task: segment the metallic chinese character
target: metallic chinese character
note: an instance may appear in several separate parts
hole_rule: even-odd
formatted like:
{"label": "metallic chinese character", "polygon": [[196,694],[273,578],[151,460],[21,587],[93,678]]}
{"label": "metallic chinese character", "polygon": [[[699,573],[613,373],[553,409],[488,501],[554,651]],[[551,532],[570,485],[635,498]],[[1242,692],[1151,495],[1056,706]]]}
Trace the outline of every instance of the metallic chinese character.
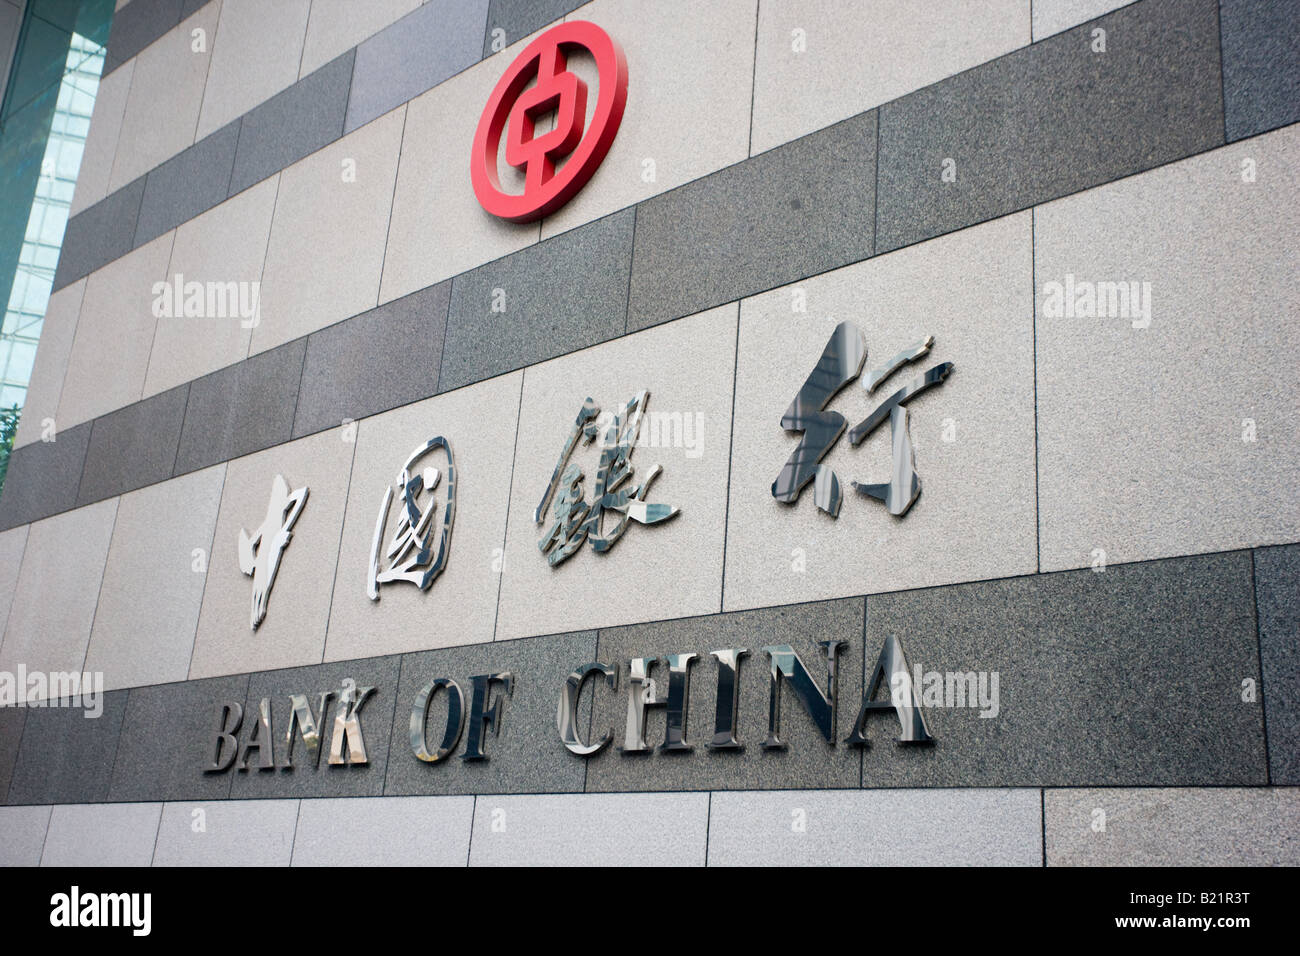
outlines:
{"label": "metallic chinese character", "polygon": [[[680,512],[670,505],[645,502],[645,495],[662,468],[656,464],[640,484],[623,487],[635,471],[630,459],[636,444],[649,393],[644,390],[632,398],[613,419],[600,440],[601,453],[593,493],[593,504],[587,505],[583,488],[584,474],[581,468],[567,461],[581,438],[586,445],[594,440],[599,430],[596,420],[601,412],[590,397],[584,402],[558,460],[549,484],[535,512],[535,522],[542,525],[548,504],[552,504],[553,522],[538,544],[552,566],[562,563],[588,540],[596,552],[609,551],[621,538],[632,520],[649,525],[669,520]],[[611,510],[622,515],[612,528],[605,530],[604,515]]]}
{"label": "metallic chinese character", "polygon": [[292,539],[291,531],[307,499],[309,490],[306,486],[290,491],[287,483],[281,475],[275,475],[272,486],[271,497],[263,523],[251,535],[241,527],[239,541],[239,561],[242,572],[253,577],[251,628],[256,630],[265,617],[269,600],[283,552]]}
{"label": "metallic chinese character", "polygon": [[804,432],[804,436],[773,483],[772,496],[784,503],[794,503],[808,482],[814,480],[814,499],[817,506],[834,517],[838,516],[842,500],[838,478],[830,469],[819,462],[838,440],[846,425],[844,415],[824,409],[835,393],[859,375],[866,356],[866,348],[861,332],[852,323],[842,322],[834,330],[815,368],[797,394],[781,419],[781,426],[786,430]]}
{"label": "metallic chinese character", "polygon": [[[379,586],[388,583],[406,581],[425,591],[445,568],[448,560],[456,505],[456,483],[453,453],[446,439],[438,435],[413,451],[403,465],[396,478],[400,508],[395,532],[384,554],[390,564],[381,570],[380,552],[393,496],[393,487],[386,488],[377,519],[367,580],[367,594],[373,600],[379,600]],[[438,469],[431,466],[416,471],[415,463],[440,448],[446,453],[446,499],[436,555],[433,550],[430,523],[436,509],[434,493],[441,479]]]}
{"label": "metallic chinese character", "polygon": [[[839,439],[847,422],[841,414],[824,408],[834,394],[860,374],[867,352],[861,332],[849,322],[842,322],[834,330],[817,365],[781,419],[783,429],[804,432],[804,436],[772,485],[772,496],[783,503],[794,503],[810,480],[814,482],[814,501],[817,507],[837,518],[843,498],[837,475],[820,461]],[[942,384],[955,367],[950,362],[935,366],[894,393],[849,433],[850,443],[856,447],[888,419],[891,429],[892,464],[889,482],[871,484],[852,482],[856,493],[881,500],[895,517],[904,515],[921,494],[922,482],[916,471],[907,402],[933,386]],[[869,394],[903,366],[928,355],[935,338],[927,336],[866,375],[861,383]]]}

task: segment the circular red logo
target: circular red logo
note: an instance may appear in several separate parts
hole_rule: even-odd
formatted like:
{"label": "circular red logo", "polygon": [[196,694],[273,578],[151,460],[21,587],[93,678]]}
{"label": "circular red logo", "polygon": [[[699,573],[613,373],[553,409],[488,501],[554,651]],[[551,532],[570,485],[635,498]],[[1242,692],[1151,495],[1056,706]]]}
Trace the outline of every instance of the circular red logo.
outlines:
{"label": "circular red logo", "polygon": [[[604,30],[589,21],[561,23],[532,41],[507,69],[490,96],[475,133],[471,159],[471,179],[476,197],[487,212],[518,223],[536,220],[559,209],[585,185],[605,157],[618,130],[626,103],[628,72],[624,50]],[[577,48],[585,49],[594,59],[599,79],[598,99],[589,125],[586,129],[587,85],[567,68],[567,55]],[[498,158],[502,135],[506,134],[505,160],[525,173],[523,194],[503,193],[498,174]],[[534,136],[535,120],[553,111],[556,117],[553,130]],[[557,172],[556,165],[567,156],[567,161]]]}

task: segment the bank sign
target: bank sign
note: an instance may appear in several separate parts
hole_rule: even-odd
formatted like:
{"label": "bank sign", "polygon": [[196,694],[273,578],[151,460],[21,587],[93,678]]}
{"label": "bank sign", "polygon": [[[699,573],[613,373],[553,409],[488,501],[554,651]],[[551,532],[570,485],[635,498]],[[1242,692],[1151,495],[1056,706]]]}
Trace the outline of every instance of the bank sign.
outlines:
{"label": "bank sign", "polygon": [[[581,758],[593,756],[617,741],[622,755],[694,751],[698,743],[687,737],[690,681],[700,655],[688,652],[659,657],[641,657],[614,664],[598,661],[578,664],[556,690],[556,732],[567,751]],[[205,772],[293,769],[296,749],[307,766],[317,769],[324,753],[329,767],[368,764],[363,722],[365,707],[378,688],[346,680],[342,687],[260,700],[255,713],[246,714],[238,701],[219,702],[214,714]],[[868,747],[867,719],[878,712],[896,718],[900,744],[924,744],[933,740],[925,724],[917,688],[899,640],[886,637],[848,734],[841,740],[837,730],[839,657],[847,641],[833,640],[819,642],[820,659],[807,664],[789,644],[761,647],[762,659],[769,672],[769,697],[763,750],[786,749],[781,730],[783,697],[792,696],[805,711],[829,746]],[[452,676],[432,676],[409,704],[409,746],[413,759],[438,765],[458,754],[464,762],[490,759],[490,738],[502,733],[509,701],[523,675],[503,671],[470,676],[463,684]],[[732,646],[707,652],[714,663],[716,694],[711,736],[702,743],[707,751],[742,751],[739,669],[751,650]],[[588,733],[579,725],[579,702],[585,688],[605,685],[609,693],[621,692],[626,708],[625,725]],[[647,717],[651,710],[663,710],[666,727],[661,743],[647,739]]]}
{"label": "bank sign", "polygon": [[[474,136],[470,166],[471,180],[476,197],[487,213],[519,223],[532,222],[556,211],[582,189],[608,153],[620,126],[627,98],[628,70],[625,54],[619,44],[597,25],[583,20],[559,24],[534,39],[509,66],[491,94]],[[586,82],[568,68],[568,58],[577,52],[594,61],[599,84],[588,120],[589,92]],[[499,165],[502,154],[507,163],[523,172],[524,182],[522,193],[505,192],[499,179]],[[550,130],[538,131],[538,121],[554,115]]]}
{"label": "bank sign", "polygon": [[[489,99],[475,135],[471,168],[474,191],[488,213],[526,222],[556,210],[582,187],[610,149],[627,97],[627,63],[621,47],[594,23],[576,22],[558,25],[533,40],[507,69]],[[610,553],[634,524],[652,527],[681,517],[679,503],[657,499],[651,488],[662,469],[656,462],[641,472],[633,461],[651,394],[644,388],[604,411],[593,397],[574,396],[575,413],[549,475],[523,476],[541,491],[533,515],[540,559],[555,567],[589,546],[601,561],[618,559]],[[707,750],[742,750],[739,671],[750,648],[728,647],[617,661],[578,663],[556,693],[556,731],[568,752],[586,758],[615,743],[623,754],[693,750],[698,743],[687,739],[689,688],[693,669],[712,658],[716,690],[712,735],[702,743]],[[363,717],[376,688],[349,681],[339,688],[306,688],[282,701],[264,697],[249,715],[240,702],[222,701],[214,717],[207,771],[292,768],[296,745],[315,768],[326,751],[328,766],[367,764]],[[810,484],[815,508],[836,519],[844,502],[840,476],[822,461],[845,432],[848,420],[829,406],[836,394],[856,380],[869,395],[902,370],[928,357],[936,341],[925,335],[864,372],[869,343],[852,321],[836,325],[804,383],[789,401],[778,425],[797,441],[784,464],[771,462],[773,507],[794,507]],[[377,603],[387,587],[406,585],[428,592],[450,562],[457,503],[457,462],[449,435],[433,434],[415,449],[394,449],[394,480],[375,492],[377,509],[364,588]],[[890,636],[881,648],[849,733],[841,739],[837,733],[838,659],[846,641],[823,641],[819,659],[805,663],[789,644],[758,648],[770,676],[764,750],[781,749],[782,694],[795,697],[829,745],[867,746],[866,718],[884,710],[897,717],[900,744],[922,744],[932,740],[921,712],[921,675],[912,676],[899,639]],[[439,765],[456,753],[467,762],[489,759],[489,738],[501,732],[508,700],[527,675],[504,671],[470,676],[433,675],[410,703],[409,749],[416,760]],[[902,520],[922,492],[907,406],[914,398],[946,383],[955,367],[944,361],[908,379],[847,433],[854,447],[889,423],[889,481],[850,483],[856,494]],[[310,490],[276,474],[265,508],[249,512],[261,522],[239,532],[239,566],[252,580],[248,623],[256,631],[269,614],[278,568],[289,559],[295,525],[311,519]],[[579,700],[587,687],[626,697],[626,726],[587,734],[578,725]],[[587,86],[566,64],[575,51],[594,60],[600,89],[590,110]],[[522,194],[503,193],[498,173],[501,156],[525,175]],[[647,739],[646,718],[651,709],[666,715],[666,736],[656,745]],[[599,452],[592,480],[573,456],[578,447],[595,444]],[[538,132],[538,119],[555,114],[553,128]],[[435,707],[441,733],[428,733]]]}

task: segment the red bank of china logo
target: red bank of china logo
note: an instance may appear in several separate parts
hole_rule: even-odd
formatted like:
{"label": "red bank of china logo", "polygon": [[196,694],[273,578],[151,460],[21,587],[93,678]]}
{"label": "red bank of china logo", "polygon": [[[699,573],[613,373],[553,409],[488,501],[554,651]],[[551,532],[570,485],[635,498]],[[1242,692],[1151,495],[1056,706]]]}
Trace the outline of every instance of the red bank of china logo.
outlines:
{"label": "red bank of china logo", "polygon": [[[516,222],[531,222],[558,210],[583,187],[604,159],[618,130],[626,104],[628,72],[624,51],[606,32],[591,22],[577,21],[558,25],[532,41],[509,67],[492,92],[476,130],[471,160],[471,177],[475,194],[483,208],[493,215]],[[598,99],[589,125],[586,129],[588,88],[581,78],[567,69],[567,56],[576,50],[586,50],[594,60],[599,79]],[[503,193],[498,175],[498,158],[504,133],[506,162],[524,172],[525,182],[523,194]],[[554,111],[554,129],[535,136],[535,120]],[[557,172],[556,165],[567,156],[567,161]]]}

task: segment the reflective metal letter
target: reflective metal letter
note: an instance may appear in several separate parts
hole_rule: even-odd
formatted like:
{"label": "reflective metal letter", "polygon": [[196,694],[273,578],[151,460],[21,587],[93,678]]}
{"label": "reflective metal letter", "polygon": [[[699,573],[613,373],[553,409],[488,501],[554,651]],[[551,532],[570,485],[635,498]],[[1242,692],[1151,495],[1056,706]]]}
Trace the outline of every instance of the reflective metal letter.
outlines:
{"label": "reflective metal letter", "polygon": [[916,472],[915,453],[910,434],[910,420],[907,408],[900,405],[893,408],[890,416],[892,459],[891,481],[872,485],[853,481],[853,487],[858,494],[875,498],[885,503],[890,513],[896,516],[904,515],[920,495],[922,484]]}
{"label": "reflective metal letter", "polygon": [[694,654],[668,654],[668,694],[659,697],[649,670],[659,662],[659,657],[637,657],[628,662],[628,720],[623,743],[623,753],[650,753],[651,747],[646,742],[646,708],[667,708],[667,725],[663,733],[663,743],[659,745],[660,752],[677,752],[688,753],[695,748],[686,743],[686,711],[690,703],[690,664],[695,658]]}
{"label": "reflective metal letter", "polygon": [[273,739],[271,721],[271,706],[269,698],[262,698],[259,704],[258,719],[251,724],[243,749],[238,769],[245,772],[249,769],[248,762],[250,751],[258,751],[258,770],[274,769]]}
{"label": "reflective metal letter", "polygon": [[251,628],[255,631],[265,617],[271,591],[275,581],[282,554],[292,538],[291,531],[305,503],[309,492],[307,487],[297,488],[291,494],[284,478],[277,474],[273,480],[271,498],[263,523],[251,535],[241,527],[239,539],[239,561],[242,572],[253,577]]}
{"label": "reflective metal letter", "polygon": [[293,750],[296,735],[301,735],[313,768],[318,768],[321,749],[320,744],[320,725],[326,721],[328,701],[333,697],[333,691],[324,691],[319,696],[319,724],[311,709],[307,695],[290,695],[290,704],[291,710],[286,738],[286,753],[282,769],[293,768]]}
{"label": "reflective metal letter", "polygon": [[774,498],[784,503],[795,503],[806,483],[816,478],[815,497],[816,506],[836,517],[842,500],[838,479],[820,461],[842,433],[846,423],[844,416],[835,411],[825,411],[825,406],[835,394],[858,375],[866,358],[866,347],[860,330],[851,322],[842,322],[833,331],[817,364],[783,415],[780,424],[787,431],[804,431],[803,437],[773,483],[771,491]]}
{"label": "reflective metal letter", "polygon": [[[896,636],[890,635],[884,643],[852,732],[845,742],[851,745],[865,747],[870,745],[865,733],[866,719],[872,711],[893,710],[898,717],[901,729],[900,743],[925,743],[933,740],[926,726],[901,643]],[[885,701],[873,701],[882,681],[886,682],[891,698]]]}
{"label": "reflective metal letter", "polygon": [[[601,438],[601,452],[591,506],[586,503],[583,488],[583,470],[568,460],[580,437],[589,443],[596,435],[599,409],[589,397],[577,416],[547,488],[535,512],[535,522],[541,524],[547,504],[552,502],[552,524],[537,543],[551,566],[557,565],[575,553],[588,540],[597,552],[608,551],[624,535],[631,521],[649,525],[669,520],[680,512],[676,507],[644,500],[649,488],[662,469],[654,465],[641,483],[624,488],[635,470],[629,459],[635,448],[649,393],[643,390],[631,399],[613,419]],[[603,521],[607,511],[619,512],[621,516],[612,529],[604,530]]]}
{"label": "reflective metal letter", "polygon": [[535,510],[534,521],[538,524],[542,523],[546,508],[552,497],[559,487],[569,458],[579,439],[584,439],[584,443],[589,443],[595,438],[597,431],[596,419],[600,413],[600,409],[589,396],[580,410],[553,472],[550,482],[539,504]]}
{"label": "reflective metal letter", "polygon": [[[345,763],[364,765],[368,763],[359,715],[369,697],[375,691],[375,687],[357,687],[354,680],[343,681],[343,691],[336,706],[329,761],[329,765],[341,765]],[[346,742],[349,756],[344,760],[343,749]]]}
{"label": "reflective metal letter", "polygon": [[504,692],[507,697],[513,693],[514,677],[509,671],[495,674],[482,675],[471,677],[472,691],[466,747],[460,759],[467,761],[488,760],[483,750],[485,731],[490,729],[499,737],[503,716],[504,698],[499,698],[489,706],[492,684],[499,683],[504,684]]}
{"label": "reflective metal letter", "polygon": [[783,679],[787,679],[825,739],[834,746],[837,687],[837,654],[848,643],[844,640],[821,641],[817,644],[826,653],[828,665],[827,694],[823,694],[795,651],[788,645],[763,647],[771,662],[768,736],[763,745],[764,749],[784,749],[786,745],[779,737],[781,704],[781,687]]}
{"label": "reflective metal letter", "polygon": [[667,659],[670,669],[668,694],[666,712],[666,726],[664,743],[658,748],[660,752],[691,752],[694,748],[685,742],[687,726],[689,699],[689,667],[696,657],[694,653],[668,655]]}
{"label": "reflective metal letter", "polygon": [[905,364],[911,363],[927,355],[934,343],[934,336],[928,335],[918,343],[900,352],[887,361],[884,365],[872,370],[861,383],[868,393],[872,392],[886,379]]}
{"label": "reflective metal letter", "polygon": [[942,384],[953,370],[954,366],[952,362],[945,362],[928,370],[894,393],[869,415],[849,432],[849,438],[852,445],[858,445],[890,416],[895,407],[903,405],[935,385]]}
{"label": "reflective metal letter", "polygon": [[739,676],[740,661],[750,653],[746,648],[712,650],[711,655],[718,660],[718,677],[715,713],[715,732],[707,747],[712,750],[743,750],[743,746],[737,741],[736,734],[740,691]]}
{"label": "reflective metal letter", "polygon": [[[394,535],[385,552],[390,565],[382,570],[380,553],[393,492],[392,486],[386,488],[376,523],[367,582],[367,594],[373,600],[379,600],[379,586],[386,583],[406,581],[425,591],[445,568],[448,560],[456,505],[456,477],[452,451],[445,437],[436,436],[412,452],[403,465],[396,478],[400,508],[400,515]],[[441,478],[437,469],[431,466],[412,472],[415,463],[438,448],[444,449],[446,456],[446,498],[436,556],[431,543],[432,537],[431,518],[437,509],[433,494]]]}
{"label": "reflective metal letter", "polygon": [[584,682],[593,674],[602,674],[611,690],[617,690],[617,669],[598,662],[592,662],[583,665],[569,674],[561,691],[557,713],[557,728],[564,746],[571,752],[584,757],[596,754],[609,744],[613,738],[613,728],[606,732],[599,741],[593,744],[585,743],[577,726],[578,704]]}
{"label": "reflective metal letter", "polygon": [[645,713],[647,708],[667,705],[667,697],[658,697],[655,680],[650,675],[650,670],[660,660],[656,657],[630,659],[629,664],[629,676],[626,693],[627,697],[627,714],[625,727],[624,744],[620,749],[624,754],[649,754],[652,750],[645,738]]}
{"label": "reflective metal letter", "polygon": [[[409,729],[409,739],[414,754],[419,760],[429,763],[436,763],[445,759],[454,751],[464,728],[464,698],[460,687],[454,680],[447,678],[438,678],[425,685],[417,696],[410,716]],[[447,688],[448,715],[446,727],[439,748],[433,753],[428,752],[425,732],[429,709],[434,696],[440,688]]]}
{"label": "reflective metal letter", "polygon": [[235,702],[226,702],[221,705],[212,762],[204,771],[214,773],[226,771],[234,762],[237,756],[239,747],[237,737],[242,723],[243,709],[242,704]]}

